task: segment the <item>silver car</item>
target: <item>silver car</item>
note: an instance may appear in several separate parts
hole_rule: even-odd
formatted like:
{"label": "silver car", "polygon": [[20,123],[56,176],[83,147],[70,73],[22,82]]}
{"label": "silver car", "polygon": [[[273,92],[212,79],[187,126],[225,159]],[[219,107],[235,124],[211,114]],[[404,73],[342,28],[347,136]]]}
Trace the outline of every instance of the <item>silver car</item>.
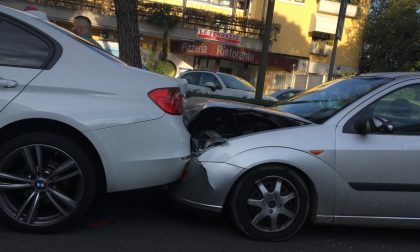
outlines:
{"label": "silver car", "polygon": [[172,189],[175,198],[179,201],[201,209],[217,212],[228,211],[238,228],[250,238],[265,240],[284,240],[295,234],[307,219],[320,224],[338,224],[380,226],[420,227],[420,73],[382,73],[332,81],[303,92],[287,101],[272,108],[260,108],[242,104],[217,101],[189,100],[185,114],[185,119],[193,139],[194,156],[184,171],[181,179]]}
{"label": "silver car", "polygon": [[[245,80],[239,77],[229,74],[210,71],[194,70],[182,73],[178,78],[185,80],[187,84],[187,96],[193,96],[197,95],[204,96],[209,96],[226,97],[230,97],[250,99],[254,99],[256,90],[252,84]],[[275,102],[278,100],[275,97],[269,96],[263,96],[263,100]]]}

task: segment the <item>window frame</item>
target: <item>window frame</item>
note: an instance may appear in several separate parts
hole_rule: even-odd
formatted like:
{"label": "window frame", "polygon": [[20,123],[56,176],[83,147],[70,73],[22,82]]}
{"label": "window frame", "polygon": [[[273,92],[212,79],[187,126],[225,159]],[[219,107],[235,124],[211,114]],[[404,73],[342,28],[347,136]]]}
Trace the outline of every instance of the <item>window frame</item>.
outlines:
{"label": "window frame", "polygon": [[[200,72],[187,72],[180,77],[180,78],[186,80],[188,85],[200,86],[199,83],[201,76],[202,73]],[[188,82],[185,77],[188,75],[192,75],[193,74],[197,74],[198,76],[198,82],[197,84],[193,84]]]}
{"label": "window frame", "polygon": [[214,84],[216,85],[216,89],[221,90],[222,90],[222,86],[216,75],[212,73],[205,72],[201,72],[200,74],[198,86],[205,87],[205,85],[200,85],[201,79],[202,81],[202,77],[205,73],[206,74],[213,76],[214,80],[215,80]]}
{"label": "window frame", "polygon": [[26,66],[21,66],[5,64],[0,64],[0,66],[22,68],[47,70],[49,70],[54,66],[61,56],[63,50],[60,44],[40,29],[36,28],[31,25],[12,16],[0,12],[0,23],[4,21],[16,26],[25,31],[44,42],[48,46],[49,50],[49,54],[48,55],[40,67]]}

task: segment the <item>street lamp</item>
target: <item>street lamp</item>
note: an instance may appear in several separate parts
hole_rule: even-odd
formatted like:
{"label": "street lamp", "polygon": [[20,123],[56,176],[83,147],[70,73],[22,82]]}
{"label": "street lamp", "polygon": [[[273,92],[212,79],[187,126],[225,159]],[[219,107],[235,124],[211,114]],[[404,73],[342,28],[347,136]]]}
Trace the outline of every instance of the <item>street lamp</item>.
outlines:
{"label": "street lamp", "polygon": [[328,75],[328,81],[332,80],[333,75],[337,49],[338,40],[340,39],[341,41],[343,31],[346,13],[348,2],[348,0],[341,0],[339,15],[337,23],[337,26],[334,40],[334,44],[332,53],[331,58]]}

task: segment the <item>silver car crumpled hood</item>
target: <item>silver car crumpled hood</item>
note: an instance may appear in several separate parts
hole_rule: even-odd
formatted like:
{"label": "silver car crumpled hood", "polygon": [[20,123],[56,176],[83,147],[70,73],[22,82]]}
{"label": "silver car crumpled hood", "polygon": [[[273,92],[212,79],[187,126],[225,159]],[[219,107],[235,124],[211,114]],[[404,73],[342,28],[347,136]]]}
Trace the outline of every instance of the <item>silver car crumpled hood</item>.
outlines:
{"label": "silver car crumpled hood", "polygon": [[255,105],[237,102],[197,97],[193,97],[186,100],[184,104],[184,122],[190,132],[192,139],[192,153],[201,153],[208,148],[216,145],[223,144],[226,140],[231,138],[263,131],[289,127],[301,126],[311,124],[311,122],[297,116],[287,113],[277,111],[273,109]]}

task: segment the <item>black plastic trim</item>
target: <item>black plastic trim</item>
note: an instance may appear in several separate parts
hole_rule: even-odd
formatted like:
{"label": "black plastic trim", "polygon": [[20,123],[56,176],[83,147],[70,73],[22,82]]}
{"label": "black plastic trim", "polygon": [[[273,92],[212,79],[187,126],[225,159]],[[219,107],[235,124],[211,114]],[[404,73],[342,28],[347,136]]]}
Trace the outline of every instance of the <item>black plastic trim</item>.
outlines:
{"label": "black plastic trim", "polygon": [[398,192],[420,192],[420,184],[410,184],[388,183],[368,183],[350,182],[349,185],[354,189],[358,191],[379,191]]}

